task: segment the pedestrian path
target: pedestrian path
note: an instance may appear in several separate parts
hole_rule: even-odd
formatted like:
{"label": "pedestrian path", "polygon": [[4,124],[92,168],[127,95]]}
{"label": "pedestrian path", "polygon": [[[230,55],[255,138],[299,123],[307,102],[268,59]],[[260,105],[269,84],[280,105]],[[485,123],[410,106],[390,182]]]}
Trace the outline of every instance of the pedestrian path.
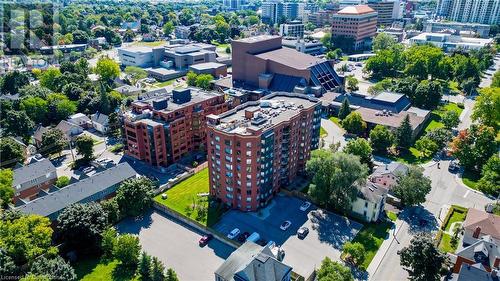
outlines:
{"label": "pedestrian path", "polygon": [[397,219],[395,223],[395,228],[392,229],[389,234],[389,237],[385,240],[383,242],[373,259],[367,269],[368,275],[369,276],[373,276],[376,272],[381,263],[390,247],[395,240],[398,241],[395,238],[400,230],[402,226],[405,222],[403,220]]}

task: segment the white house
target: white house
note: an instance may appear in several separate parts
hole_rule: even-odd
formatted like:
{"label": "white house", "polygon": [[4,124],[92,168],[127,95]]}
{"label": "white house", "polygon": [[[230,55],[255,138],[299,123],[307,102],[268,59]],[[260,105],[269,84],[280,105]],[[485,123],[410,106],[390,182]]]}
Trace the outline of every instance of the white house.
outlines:
{"label": "white house", "polygon": [[67,118],[67,121],[73,124],[80,126],[84,128],[88,128],[90,125],[91,124],[90,119],[85,114],[81,113],[77,113],[72,115]]}
{"label": "white house", "polygon": [[358,187],[358,194],[356,200],[352,203],[351,210],[355,215],[362,217],[365,221],[369,222],[373,222],[378,221],[382,214],[383,214],[385,202],[387,195],[388,191],[386,188],[374,183],[367,181],[365,185]]}
{"label": "white house", "polygon": [[94,129],[95,129],[102,134],[104,134],[107,132],[108,128],[109,118],[107,115],[97,112],[97,113],[91,115],[91,122]]}

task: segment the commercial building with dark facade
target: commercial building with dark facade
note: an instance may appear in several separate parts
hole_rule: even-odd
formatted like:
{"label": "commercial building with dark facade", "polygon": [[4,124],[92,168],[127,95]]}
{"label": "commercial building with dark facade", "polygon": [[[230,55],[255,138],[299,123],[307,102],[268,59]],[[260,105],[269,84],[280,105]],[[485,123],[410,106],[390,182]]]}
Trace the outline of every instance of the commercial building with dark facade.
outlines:
{"label": "commercial building with dark facade", "polygon": [[269,95],[260,100],[248,102],[220,115],[208,115],[208,137],[207,141],[210,183],[210,194],[214,196],[232,208],[247,211],[253,211],[266,205],[273,196],[279,191],[281,187],[290,184],[298,174],[304,171],[306,162],[310,157],[311,150],[318,148],[319,142],[321,103],[318,99],[306,95],[280,92]]}
{"label": "commercial building with dark facade", "polygon": [[206,116],[210,114],[219,114],[229,110],[229,103],[225,100],[224,95],[214,92],[207,92],[191,88],[187,88],[163,95],[149,97],[133,102],[131,111],[124,113],[124,125],[126,149],[126,154],[140,160],[144,161],[153,166],[167,166],[179,160],[188,153],[200,150],[205,150],[206,136]]}
{"label": "commercial building with dark facade", "polygon": [[232,41],[232,72],[233,82],[262,89],[267,89],[274,91],[295,92],[297,86],[306,89],[312,89],[313,91],[320,92],[332,91],[343,84],[343,80],[337,74],[328,60],[322,59],[287,48],[282,46],[282,37],[278,36],[264,35],[260,36],[252,37]]}

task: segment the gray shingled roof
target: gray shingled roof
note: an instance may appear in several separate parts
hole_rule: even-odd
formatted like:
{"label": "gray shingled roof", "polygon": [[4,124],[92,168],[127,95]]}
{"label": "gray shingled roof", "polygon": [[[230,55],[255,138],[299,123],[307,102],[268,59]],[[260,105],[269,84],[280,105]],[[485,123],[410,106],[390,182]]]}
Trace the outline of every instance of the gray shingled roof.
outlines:
{"label": "gray shingled roof", "polygon": [[29,214],[38,214],[44,216],[49,216],[58,212],[71,204],[80,202],[85,199],[93,195],[103,191],[110,187],[118,184],[125,180],[136,176],[136,171],[127,163],[121,163],[116,166],[67,186],[55,192],[29,202],[27,204],[23,205],[18,208],[21,212]]}
{"label": "gray shingled roof", "polygon": [[13,187],[38,178],[47,174],[51,172],[56,172],[55,166],[47,159],[43,159],[43,160],[18,168],[14,170],[13,181]]}
{"label": "gray shingled roof", "polygon": [[358,190],[358,196],[370,202],[378,203],[380,199],[381,198],[387,195],[388,191],[387,189],[375,183],[373,183],[369,181],[367,181],[365,185],[360,186]]}
{"label": "gray shingled roof", "polygon": [[461,266],[460,271],[456,277],[451,280],[454,281],[497,281],[500,279],[496,276],[492,276],[491,272],[487,272],[484,266],[480,264],[475,264],[471,265],[463,263]]}
{"label": "gray shingled roof", "polygon": [[372,175],[382,175],[390,173],[394,174],[401,173],[405,174],[407,172],[408,168],[407,166],[398,162],[393,161],[391,163],[379,166],[375,169]]}
{"label": "gray shingled roof", "polygon": [[[471,245],[464,248],[456,252],[456,255],[463,258],[473,261],[477,263],[482,263],[490,268],[494,265],[496,257],[500,257],[500,250],[499,246],[495,244],[494,240],[489,236],[484,236],[484,237]],[[482,253],[484,255],[478,255]],[[484,260],[481,258],[484,257]]]}
{"label": "gray shingled roof", "polygon": [[108,124],[109,117],[106,115],[98,112],[96,113],[91,115],[91,121],[105,126]]}

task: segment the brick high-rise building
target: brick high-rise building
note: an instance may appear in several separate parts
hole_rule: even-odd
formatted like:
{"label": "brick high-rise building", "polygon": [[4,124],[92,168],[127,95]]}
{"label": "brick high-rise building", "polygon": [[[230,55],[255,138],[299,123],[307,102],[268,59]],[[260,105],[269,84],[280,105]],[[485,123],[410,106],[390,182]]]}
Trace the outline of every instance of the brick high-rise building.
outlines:
{"label": "brick high-rise building", "polygon": [[207,92],[189,88],[181,90],[174,90],[171,95],[156,96],[132,102],[132,110],[124,114],[124,125],[126,149],[126,154],[143,161],[153,166],[167,166],[177,161],[188,153],[206,149],[206,116],[212,114],[219,114],[229,110],[229,102],[225,101],[224,95],[214,92]]}
{"label": "brick high-rise building", "polygon": [[208,115],[208,132],[207,145],[209,166],[210,188],[210,194],[214,196],[232,208],[248,211],[253,211],[267,204],[272,197],[279,191],[280,187],[290,184],[298,174],[304,171],[306,162],[310,157],[311,150],[318,148],[320,126],[321,104],[318,99],[301,94],[279,92],[269,95],[258,101],[248,102],[220,115]]}
{"label": "brick high-rise building", "polygon": [[368,2],[368,6],[375,10],[377,13],[377,25],[380,26],[391,27],[391,26],[393,22],[393,16],[394,10],[398,8],[399,2],[392,0],[369,0]]}
{"label": "brick high-rise building", "polygon": [[333,16],[332,37],[341,36],[349,37],[353,38],[354,49],[357,50],[365,48],[371,45],[372,38],[376,35],[377,25],[377,12],[367,5],[357,5],[355,6],[350,6],[346,7]]}

